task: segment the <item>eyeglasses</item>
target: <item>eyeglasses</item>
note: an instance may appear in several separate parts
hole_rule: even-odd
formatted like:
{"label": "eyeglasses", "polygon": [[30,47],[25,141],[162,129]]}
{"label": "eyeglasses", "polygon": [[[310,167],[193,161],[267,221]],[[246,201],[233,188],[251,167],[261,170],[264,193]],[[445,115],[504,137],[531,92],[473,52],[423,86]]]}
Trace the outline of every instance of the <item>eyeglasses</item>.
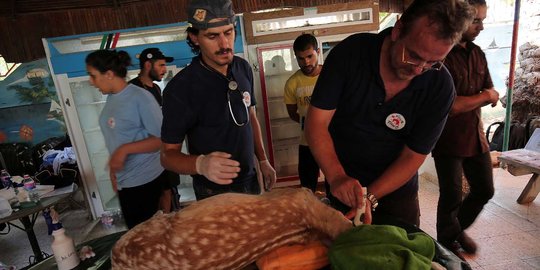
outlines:
{"label": "eyeglasses", "polygon": [[402,63],[410,65],[416,68],[422,68],[422,72],[425,72],[429,70],[434,70],[439,71],[442,67],[444,63],[444,59],[441,61],[426,61],[414,62],[406,59],[405,56],[405,52],[406,48],[403,44],[402,57]]}
{"label": "eyeglasses", "polygon": [[473,24],[482,24],[483,26],[483,20],[478,18],[475,18],[472,23]]}
{"label": "eyeglasses", "polygon": [[[227,97],[230,114],[235,124],[240,127],[246,125],[249,121],[249,117],[248,104],[243,100],[248,97],[244,97],[244,91],[238,90],[238,85],[236,81],[232,80],[227,84],[229,89],[227,92]],[[234,111],[238,111],[238,107],[243,107],[245,111],[245,117],[244,121],[238,121],[237,119],[241,119],[243,115],[240,112],[236,117]],[[237,108],[237,110],[233,110],[233,107]]]}

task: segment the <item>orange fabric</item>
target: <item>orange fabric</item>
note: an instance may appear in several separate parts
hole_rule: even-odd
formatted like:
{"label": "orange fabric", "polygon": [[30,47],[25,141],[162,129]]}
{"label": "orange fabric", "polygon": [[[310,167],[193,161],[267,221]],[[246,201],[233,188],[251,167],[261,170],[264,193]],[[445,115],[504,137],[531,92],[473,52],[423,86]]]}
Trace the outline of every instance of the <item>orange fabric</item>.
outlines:
{"label": "orange fabric", "polygon": [[277,248],[267,253],[256,262],[257,266],[260,270],[314,270],[319,269],[329,264],[327,253],[328,253],[328,249],[323,243],[316,241],[318,242],[312,242],[305,245],[290,245]]}

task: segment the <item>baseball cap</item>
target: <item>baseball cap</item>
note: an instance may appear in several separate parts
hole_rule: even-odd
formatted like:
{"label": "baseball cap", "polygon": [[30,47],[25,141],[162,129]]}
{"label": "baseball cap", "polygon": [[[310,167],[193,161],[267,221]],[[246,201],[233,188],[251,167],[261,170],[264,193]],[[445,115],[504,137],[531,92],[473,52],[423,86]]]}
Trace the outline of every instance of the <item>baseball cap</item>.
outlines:
{"label": "baseball cap", "polygon": [[157,60],[162,59],[166,61],[168,63],[173,61],[174,59],[173,57],[169,57],[164,55],[163,54],[158,48],[146,48],[140,53],[139,58],[138,56],[140,62],[142,63],[148,60]]}
{"label": "baseball cap", "polygon": [[[222,26],[224,25],[233,24],[234,20],[235,13],[232,9],[232,4],[231,0],[191,0],[188,5],[188,21],[191,25],[193,27],[200,30],[204,30],[209,28]],[[210,23],[212,19],[226,19],[222,20]]]}

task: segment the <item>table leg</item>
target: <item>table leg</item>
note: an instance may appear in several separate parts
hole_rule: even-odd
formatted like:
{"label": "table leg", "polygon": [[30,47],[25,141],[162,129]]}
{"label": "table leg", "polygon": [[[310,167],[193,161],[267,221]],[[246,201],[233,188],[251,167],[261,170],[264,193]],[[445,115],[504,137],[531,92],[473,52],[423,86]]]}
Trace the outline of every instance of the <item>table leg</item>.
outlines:
{"label": "table leg", "polygon": [[26,217],[21,217],[20,220],[24,227],[34,254],[37,262],[44,260],[44,258],[38,242],[35,233],[33,229],[33,225],[31,221],[29,216],[24,216]]}
{"label": "table leg", "polygon": [[523,204],[531,202],[535,200],[540,191],[540,184],[538,180],[539,176],[538,174],[534,173],[533,174],[529,181],[517,200],[518,204]]}

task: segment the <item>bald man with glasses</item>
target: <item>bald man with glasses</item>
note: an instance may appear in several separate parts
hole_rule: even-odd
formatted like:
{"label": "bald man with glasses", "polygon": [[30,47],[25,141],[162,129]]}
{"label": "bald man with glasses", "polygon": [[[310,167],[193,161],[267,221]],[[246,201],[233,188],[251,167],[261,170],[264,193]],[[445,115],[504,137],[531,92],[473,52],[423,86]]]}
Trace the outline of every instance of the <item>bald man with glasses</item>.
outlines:
{"label": "bald man with glasses", "polygon": [[[406,10],[394,26],[377,34],[363,33],[350,36],[333,48],[326,60],[311,99],[311,106],[307,114],[305,132],[310,149],[325,175],[328,196],[333,206],[352,217],[363,203],[363,196],[367,197],[366,222],[384,223],[387,216],[418,226],[420,213],[418,202],[418,169],[434,146],[443,128],[455,94],[451,76],[443,65],[444,59],[473,19],[474,9],[466,3],[458,0],[440,1],[416,0]],[[362,187],[367,187],[367,193],[363,194]]]}

